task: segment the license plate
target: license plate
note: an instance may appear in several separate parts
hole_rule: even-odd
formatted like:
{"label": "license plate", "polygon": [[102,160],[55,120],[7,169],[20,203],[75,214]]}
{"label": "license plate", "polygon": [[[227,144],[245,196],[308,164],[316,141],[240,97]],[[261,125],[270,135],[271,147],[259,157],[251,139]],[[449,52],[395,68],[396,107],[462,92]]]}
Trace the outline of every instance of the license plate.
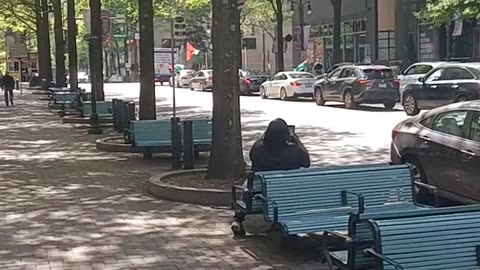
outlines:
{"label": "license plate", "polygon": [[387,86],[387,84],[385,83],[379,83],[379,88],[386,88]]}
{"label": "license plate", "polygon": [[305,84],[305,87],[308,88],[314,86],[311,84]]}

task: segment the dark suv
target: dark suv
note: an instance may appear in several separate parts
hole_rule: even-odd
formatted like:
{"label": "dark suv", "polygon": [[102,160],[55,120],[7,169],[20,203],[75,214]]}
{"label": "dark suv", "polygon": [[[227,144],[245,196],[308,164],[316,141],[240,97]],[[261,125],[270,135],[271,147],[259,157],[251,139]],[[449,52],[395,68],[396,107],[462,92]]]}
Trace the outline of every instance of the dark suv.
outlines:
{"label": "dark suv", "polygon": [[395,77],[390,67],[378,65],[368,65],[362,66],[349,65],[342,66],[330,73],[328,76],[317,81],[314,86],[314,98],[318,106],[324,105],[328,101],[336,101],[343,102],[347,108],[355,108],[359,103],[372,104],[379,103],[384,104],[385,108],[392,109],[399,99],[399,82]]}

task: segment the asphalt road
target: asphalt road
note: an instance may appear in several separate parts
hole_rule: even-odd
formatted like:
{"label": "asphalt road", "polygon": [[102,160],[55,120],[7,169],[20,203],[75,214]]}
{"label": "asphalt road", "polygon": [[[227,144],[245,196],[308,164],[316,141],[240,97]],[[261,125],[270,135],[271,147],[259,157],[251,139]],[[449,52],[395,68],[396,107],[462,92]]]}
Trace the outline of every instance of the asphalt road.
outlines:
{"label": "asphalt road", "polygon": [[[242,133],[244,141],[245,156],[248,160],[248,151],[255,140],[259,138],[270,121],[276,118],[284,118],[288,124],[295,125],[297,133],[310,152],[313,165],[340,165],[379,162],[389,162],[389,153],[392,128],[399,122],[407,117],[399,104],[392,110],[383,109],[383,105],[363,106],[355,110],[346,109],[341,104],[329,103],[325,106],[317,106],[312,100],[284,101],[269,99],[264,101],[258,96],[242,96],[240,101],[242,113]],[[176,89],[176,96],[177,113],[179,117],[211,115],[212,99],[210,92],[191,91],[187,89]],[[139,90],[139,83],[115,83],[113,84],[105,84],[106,99],[117,98],[138,102]],[[168,118],[172,116],[172,88],[168,86],[156,86],[157,112],[158,118]],[[90,85],[83,86],[88,90]]]}

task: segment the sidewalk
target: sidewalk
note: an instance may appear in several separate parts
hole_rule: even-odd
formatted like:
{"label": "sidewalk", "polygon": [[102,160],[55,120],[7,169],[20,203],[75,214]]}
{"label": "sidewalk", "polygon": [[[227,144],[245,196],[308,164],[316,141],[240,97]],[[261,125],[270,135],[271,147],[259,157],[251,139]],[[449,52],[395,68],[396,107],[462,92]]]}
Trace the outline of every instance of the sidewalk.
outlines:
{"label": "sidewalk", "polygon": [[16,106],[7,108],[0,103],[0,220],[0,269],[317,269],[328,268],[318,263],[319,252],[311,249],[288,249],[264,235],[253,236],[243,240],[233,240],[229,228],[232,212],[227,209],[218,209],[163,201],[150,197],[145,191],[145,183],[150,175],[170,169],[169,163],[161,158],[148,162],[135,155],[97,152],[93,143],[96,138],[86,136],[86,130],[61,123],[60,117],[48,113],[45,101],[36,101],[38,97],[26,95],[26,90],[23,96],[17,98]]}

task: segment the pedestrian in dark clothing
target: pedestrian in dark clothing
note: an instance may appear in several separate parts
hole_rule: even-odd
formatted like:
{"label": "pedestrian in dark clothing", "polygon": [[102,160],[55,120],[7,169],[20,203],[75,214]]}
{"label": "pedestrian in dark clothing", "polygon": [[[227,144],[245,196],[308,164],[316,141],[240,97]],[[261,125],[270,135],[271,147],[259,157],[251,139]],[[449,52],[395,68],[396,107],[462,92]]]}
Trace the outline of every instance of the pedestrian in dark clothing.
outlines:
{"label": "pedestrian in dark clothing", "polygon": [[15,81],[13,77],[12,77],[7,71],[3,77],[3,79],[1,85],[4,92],[4,95],[6,106],[9,106],[9,100],[10,102],[10,103],[13,107],[13,90],[15,86]]}
{"label": "pedestrian in dark clothing", "polygon": [[310,160],[308,152],[296,134],[291,135],[289,132],[288,127],[285,121],[281,119],[276,119],[270,123],[263,137],[254,144],[250,152],[250,158],[252,162],[252,167],[253,171],[260,171],[283,170],[298,169],[302,167],[308,168],[310,165]]}

